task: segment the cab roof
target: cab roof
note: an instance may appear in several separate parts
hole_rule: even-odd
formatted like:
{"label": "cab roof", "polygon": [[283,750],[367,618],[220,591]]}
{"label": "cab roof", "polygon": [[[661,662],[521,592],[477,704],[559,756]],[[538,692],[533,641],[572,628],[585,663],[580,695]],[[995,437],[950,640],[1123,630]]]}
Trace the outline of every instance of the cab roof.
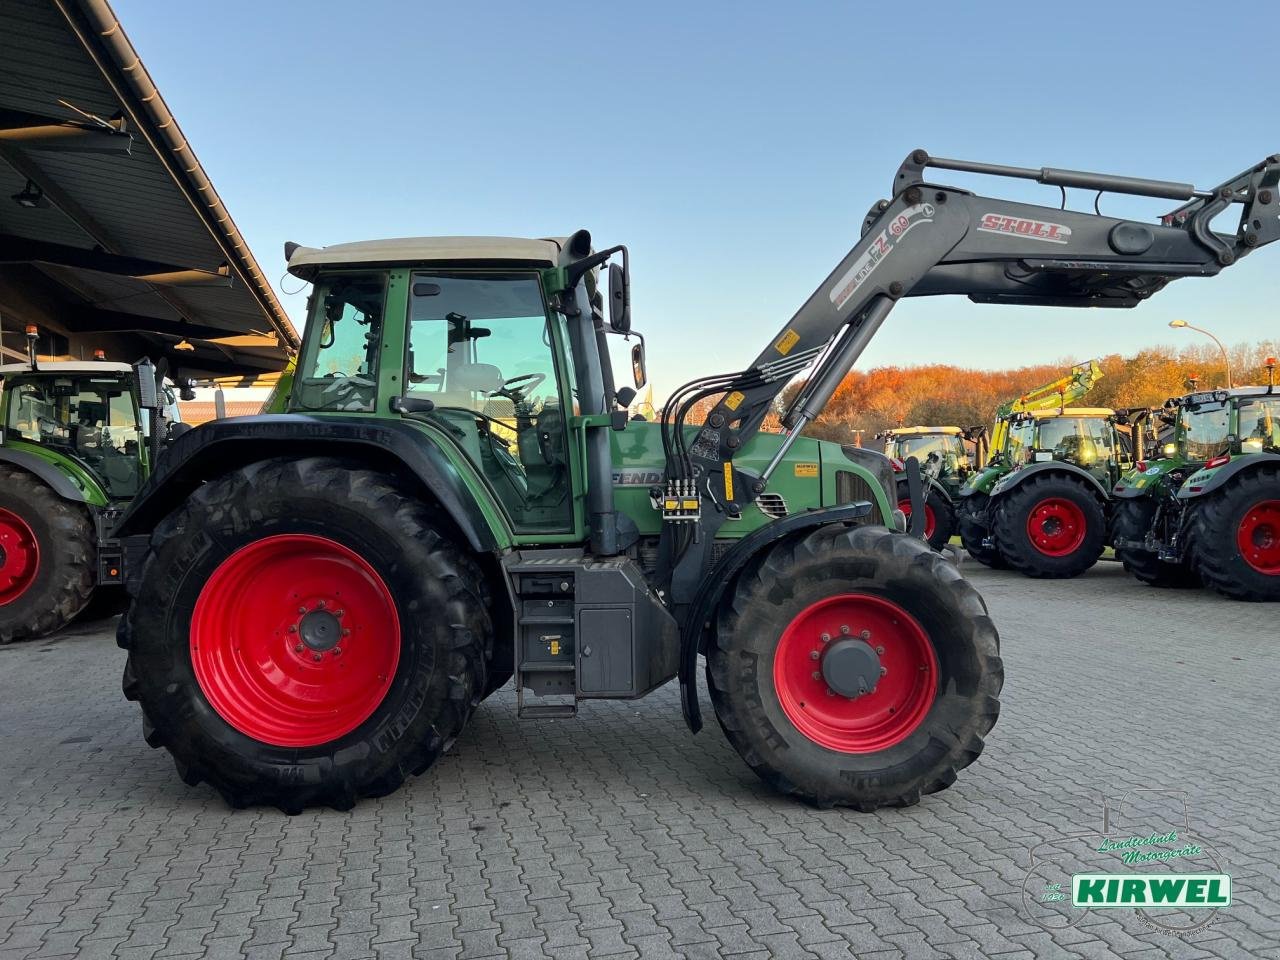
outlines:
{"label": "cab roof", "polygon": [[542,268],[556,266],[565,238],[528,239],[524,238],[454,236],[387,239],[337,244],[320,248],[285,245],[289,273],[310,282],[322,267],[397,264],[493,264]]}
{"label": "cab roof", "polygon": [[[130,374],[132,370],[131,364],[113,361],[40,361],[37,366],[36,374],[92,374],[97,373]],[[0,364],[0,377],[31,373],[32,369],[28,363]]]}
{"label": "cab roof", "polygon": [[887,432],[894,437],[936,434],[942,434],[954,436],[958,436],[962,434],[961,428],[953,426],[912,426],[893,428]]}
{"label": "cab roof", "polygon": [[1063,410],[1057,409],[1028,411],[1018,416],[1027,416],[1037,419],[1044,419],[1066,417],[1107,417],[1114,416],[1116,412],[1113,408],[1089,407],[1068,407]]}

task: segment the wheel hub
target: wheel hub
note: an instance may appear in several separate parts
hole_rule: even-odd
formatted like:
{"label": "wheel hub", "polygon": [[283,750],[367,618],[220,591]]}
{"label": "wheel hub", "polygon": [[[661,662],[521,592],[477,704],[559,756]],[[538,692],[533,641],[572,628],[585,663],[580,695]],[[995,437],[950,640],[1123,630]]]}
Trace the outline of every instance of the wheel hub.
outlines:
{"label": "wheel hub", "polygon": [[1087,521],[1083,510],[1072,500],[1059,497],[1050,497],[1036,504],[1032,509],[1027,519],[1027,534],[1034,548],[1046,556],[1057,557],[1067,556],[1077,550],[1084,541],[1087,530]]}
{"label": "wheel hub", "polygon": [[1237,547],[1246,563],[1260,573],[1270,576],[1280,576],[1280,500],[1267,500],[1256,504],[1246,511],[1240,522],[1237,533]]}
{"label": "wheel hub", "polygon": [[10,511],[0,508],[0,606],[10,603],[27,591],[35,580],[39,569],[39,545],[31,528],[21,517]]}
{"label": "wheel hub", "polygon": [[341,638],[342,630],[340,619],[328,610],[318,608],[303,615],[298,624],[298,633],[303,643],[313,651],[326,652],[335,647]]}
{"label": "wheel hub", "polygon": [[852,699],[874,692],[882,674],[880,658],[871,644],[861,639],[843,638],[828,645],[821,657],[821,673],[828,686],[835,694]]}

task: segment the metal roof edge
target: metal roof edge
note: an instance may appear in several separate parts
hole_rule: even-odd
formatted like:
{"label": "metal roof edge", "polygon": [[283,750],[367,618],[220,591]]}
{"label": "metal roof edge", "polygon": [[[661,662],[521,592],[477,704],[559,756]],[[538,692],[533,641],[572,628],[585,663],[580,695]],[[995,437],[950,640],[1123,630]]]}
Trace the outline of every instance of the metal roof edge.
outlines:
{"label": "metal roof edge", "polygon": [[199,162],[107,0],[53,0],[57,8],[127,108],[144,136],[227,256],[230,263],[265,310],[273,328],[288,352],[295,352],[301,344],[299,336],[231,216]]}

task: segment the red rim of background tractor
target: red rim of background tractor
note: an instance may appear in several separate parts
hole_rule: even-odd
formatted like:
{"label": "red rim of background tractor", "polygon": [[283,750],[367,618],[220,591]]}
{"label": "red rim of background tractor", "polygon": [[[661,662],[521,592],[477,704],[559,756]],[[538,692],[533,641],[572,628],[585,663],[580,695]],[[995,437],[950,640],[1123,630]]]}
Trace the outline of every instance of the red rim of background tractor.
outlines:
{"label": "red rim of background tractor", "polygon": [[19,599],[30,587],[38,574],[40,563],[39,543],[29,525],[18,515],[4,508],[0,508],[0,607]]}
{"label": "red rim of background tractor", "polygon": [[216,712],[240,733],[266,743],[286,747],[316,746],[339,739],[367,720],[387,694],[400,658],[401,632],[394,601],[384,581],[367,561],[345,546],[324,537],[284,533],[255,541],[234,552],[215,569],[196,600],[190,631],[190,654],[197,682]]}
{"label": "red rim of background tractor", "polygon": [[[924,535],[926,540],[932,537],[936,528],[936,518],[934,510],[926,501],[924,506],[925,512],[925,528]],[[910,499],[899,500],[898,507],[910,521],[911,513],[911,503]]]}
{"label": "red rim of background tractor", "polygon": [[1249,566],[1258,572],[1270,576],[1280,575],[1280,500],[1267,500],[1257,503],[1244,513],[1237,530],[1237,545],[1242,557]]}
{"label": "red rim of background tractor", "polygon": [[1081,547],[1087,532],[1087,522],[1084,512],[1077,503],[1065,498],[1051,497],[1038,502],[1029,513],[1026,526],[1028,536],[1034,548],[1045,556],[1056,557],[1068,556]]}
{"label": "red rim of background tractor", "polygon": [[[824,598],[801,611],[783,631],[774,654],[773,681],[784,714],[801,734],[818,745],[838,752],[855,754],[879,752],[904,740],[922,724],[936,698],[939,669],[934,649],[921,625],[900,606],[885,598],[868,594],[845,594]],[[830,692],[821,670],[822,653],[829,644],[849,636],[864,639],[876,649],[884,673],[873,691],[853,699]]]}

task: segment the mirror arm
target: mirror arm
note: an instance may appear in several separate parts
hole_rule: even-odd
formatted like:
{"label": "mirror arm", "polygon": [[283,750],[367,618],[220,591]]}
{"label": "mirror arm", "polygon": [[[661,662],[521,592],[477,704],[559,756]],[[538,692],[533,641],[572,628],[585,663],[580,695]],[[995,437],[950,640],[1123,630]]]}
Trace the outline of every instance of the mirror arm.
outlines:
{"label": "mirror arm", "polygon": [[618,245],[596,253],[581,259],[565,267],[566,283],[566,289],[573,289],[587,272],[603,264],[615,254],[619,252],[623,253],[624,269],[629,272],[628,252],[625,245]]}

